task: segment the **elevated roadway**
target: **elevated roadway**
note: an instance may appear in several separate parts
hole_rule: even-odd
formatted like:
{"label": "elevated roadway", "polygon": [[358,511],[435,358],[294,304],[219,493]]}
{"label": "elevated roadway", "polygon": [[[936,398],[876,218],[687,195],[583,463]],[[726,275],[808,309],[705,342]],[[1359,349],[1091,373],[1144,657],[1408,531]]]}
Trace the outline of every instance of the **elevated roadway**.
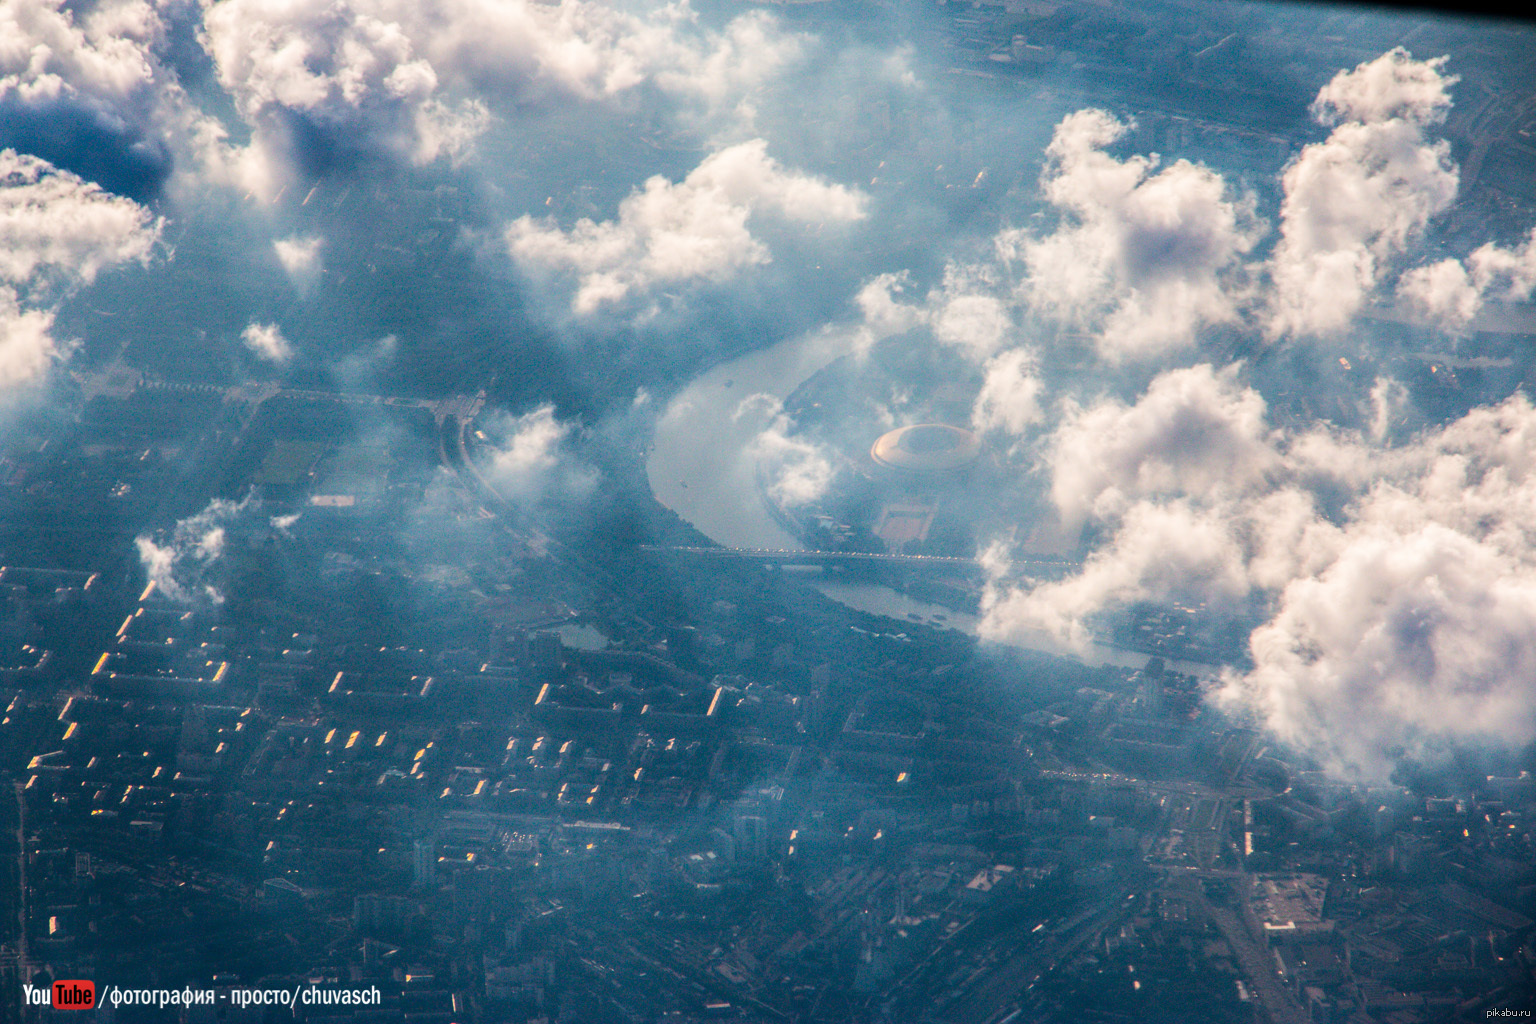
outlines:
{"label": "elevated roadway", "polygon": [[[641,550],[707,559],[724,559],[754,561],[759,563],[786,566],[860,566],[942,571],[980,576],[987,570],[975,559],[948,556],[906,555],[864,552],[714,547],[673,547],[645,546]],[[1015,572],[1039,575],[1049,573],[1066,574],[1079,564],[1068,559],[1032,558],[1026,556],[1012,561]]]}

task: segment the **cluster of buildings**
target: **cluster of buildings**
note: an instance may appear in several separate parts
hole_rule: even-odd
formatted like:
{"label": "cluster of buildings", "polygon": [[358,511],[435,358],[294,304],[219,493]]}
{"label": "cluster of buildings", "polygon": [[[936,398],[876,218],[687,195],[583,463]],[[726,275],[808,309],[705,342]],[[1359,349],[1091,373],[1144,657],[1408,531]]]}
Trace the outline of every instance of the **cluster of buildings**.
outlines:
{"label": "cluster of buildings", "polygon": [[[14,682],[0,727],[0,755],[15,784],[17,910],[27,932],[7,932],[5,970],[14,977],[83,976],[123,984],[379,986],[382,1007],[326,1006],[308,1019],[422,1021],[980,1020],[1135,1017],[1174,1005],[1203,1019],[1411,1024],[1491,1009],[1533,976],[1531,779],[1492,778],[1469,793],[1433,795],[1345,788],[1277,759],[1255,736],[1200,711],[1195,680],[1155,665],[1134,673],[1018,655],[982,656],[964,639],[935,629],[890,634],[836,606],[792,607],[748,565],[691,583],[692,619],[650,631],[601,616],[576,630],[563,602],[487,594],[480,606],[503,616],[477,647],[363,644],[353,625],[312,618],[285,632],[257,612],[111,589],[111,580],[5,569],[9,581],[55,580],[70,631],[90,633],[97,655]],[[641,586],[655,563],[612,564],[625,586]]]}
{"label": "cluster of buildings", "polygon": [[[632,493],[654,546],[608,545],[567,523],[520,523],[445,479],[452,429],[479,405],[152,383],[118,368],[81,382],[84,410],[68,445],[14,444],[0,459],[0,571],[0,866],[0,993],[61,976],[120,986],[378,987],[380,1006],[322,1005],[291,1015],[327,1021],[692,1024],[709,1020],[961,1024],[1043,1020],[1407,1024],[1478,1019],[1518,1004],[1536,980],[1536,782],[1516,768],[1374,790],[1330,781],[1202,706],[1200,680],[1152,661],[1136,672],[978,646],[958,632],[861,615],[749,560],[694,563],[667,548],[700,540]],[[1001,74],[1109,57],[1112,36],[1070,31],[1084,17],[1138,24],[1146,17],[1116,5],[1010,2],[951,9],[947,32],[967,67]],[[867,456],[891,489],[869,528],[892,551],[917,549],[939,522],[929,490],[962,478],[982,454],[974,436],[953,424],[919,423],[878,438]],[[263,496],[236,511],[204,586],[147,585],[134,539],[253,484]],[[1169,655],[1219,655],[1231,641],[1190,609],[1142,609],[1125,620],[1123,646]],[[1171,135],[1227,138],[1240,129],[1188,111],[1153,120]],[[226,1007],[182,1020],[269,1020],[268,1009]],[[1217,36],[1198,48],[1206,69],[1232,48]],[[828,519],[833,541],[851,541],[848,522]],[[435,195],[445,224],[457,198]]]}

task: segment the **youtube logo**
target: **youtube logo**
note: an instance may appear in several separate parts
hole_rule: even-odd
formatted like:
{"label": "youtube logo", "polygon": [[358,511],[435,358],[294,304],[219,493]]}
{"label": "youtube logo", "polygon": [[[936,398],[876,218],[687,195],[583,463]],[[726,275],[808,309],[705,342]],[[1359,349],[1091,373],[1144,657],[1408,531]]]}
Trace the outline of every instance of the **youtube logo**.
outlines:
{"label": "youtube logo", "polygon": [[56,1010],[81,1010],[92,1009],[96,1004],[95,982],[86,980],[58,980],[53,983],[51,994],[51,1005]]}

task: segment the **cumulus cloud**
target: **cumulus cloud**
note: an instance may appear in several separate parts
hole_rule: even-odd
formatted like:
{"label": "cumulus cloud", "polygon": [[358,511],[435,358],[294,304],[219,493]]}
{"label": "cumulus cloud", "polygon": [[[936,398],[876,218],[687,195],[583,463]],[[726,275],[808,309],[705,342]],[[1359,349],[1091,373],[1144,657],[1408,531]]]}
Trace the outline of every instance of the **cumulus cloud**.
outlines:
{"label": "cumulus cloud", "polygon": [[650,81],[670,93],[720,100],[758,83],[800,52],[800,38],[781,32],[772,18],[760,12],[741,15],[719,32],[703,29],[687,4],[671,4],[636,13],[615,5],[570,0],[554,3],[454,0],[430,13],[403,2],[353,0],[354,11],[396,25],[434,69],[486,85],[526,90],[545,85],[589,100],[619,94]]}
{"label": "cumulus cloud", "polygon": [[417,164],[465,157],[494,117],[490,104],[505,96],[525,103],[546,92],[592,100],[615,96],[648,83],[664,92],[709,106],[729,104],[800,52],[798,38],[780,32],[771,18],[759,13],[741,15],[719,32],[702,29],[687,5],[668,5],[640,14],[585,0],[540,3],[533,0],[455,0],[427,7],[398,0],[346,0],[321,6],[280,0],[205,0],[202,39],[243,120],[255,130],[248,147],[232,147],[212,139],[228,172],[248,188],[272,195],[293,173],[320,174],[347,160],[380,155]]}
{"label": "cumulus cloud", "polygon": [[292,361],[295,353],[292,344],[282,333],[278,326],[274,324],[251,323],[242,331],[241,339],[250,351],[262,360],[280,367],[285,366]]}
{"label": "cumulus cloud", "polygon": [[[452,0],[427,7],[398,0],[345,0],[319,5],[288,0],[200,0],[194,5],[169,5],[153,0],[105,0],[84,6],[62,0],[0,0],[0,130],[38,154],[120,193],[144,199],[157,193],[176,167],[272,199],[287,185],[365,161],[383,159],[421,165],[443,158],[460,162],[497,116],[544,99],[600,101],[650,88],[666,96],[674,117],[710,117],[723,112],[742,124],[750,121],[752,91],[802,52],[804,40],[761,11],[742,14],[718,30],[705,27],[685,2],[626,7],[589,0]],[[175,47],[168,23],[191,14],[199,18],[198,37],[232,102],[237,124],[198,107],[159,55]]]}
{"label": "cumulus cloud", "polygon": [[926,320],[923,311],[911,304],[899,301],[899,296],[910,286],[910,276],[905,273],[883,273],[865,282],[855,296],[855,303],[861,314],[861,321],[855,341],[855,350],[865,352],[877,341],[909,330]]}
{"label": "cumulus cloud", "polygon": [[1377,123],[1398,119],[1426,126],[1443,121],[1451,106],[1448,88],[1458,80],[1453,76],[1446,76],[1442,70],[1447,58],[1417,62],[1405,49],[1398,47],[1369,62],[1363,62],[1351,71],[1341,71],[1319,92],[1313,105],[1313,114],[1324,124],[1346,122]]}
{"label": "cumulus cloud", "polygon": [[[1327,140],[1307,146],[1283,173],[1280,237],[1269,266],[1273,284],[1266,325],[1269,336],[1327,334],[1341,330],[1368,299],[1392,262],[1456,196],[1459,176],[1445,140],[1430,141],[1426,129],[1443,121],[1451,103],[1449,89],[1458,79],[1443,72],[1445,57],[1421,62],[1399,47],[1350,71],[1342,71],[1320,91],[1311,110],[1320,123],[1334,126]],[[1434,296],[1440,310],[1465,302],[1445,290],[1456,283],[1443,273],[1418,277],[1410,287]]]}
{"label": "cumulus cloud", "polygon": [[783,412],[781,401],[765,394],[751,396],[739,405],[734,418],[765,419],[767,424],[756,436],[748,448],[748,456],[754,460],[759,482],[772,501],[782,507],[796,508],[814,504],[826,495],[834,481],[835,469],[831,455],[822,445],[795,435],[793,420]]}
{"label": "cumulus cloud", "polygon": [[319,236],[294,235],[287,238],[274,240],[273,249],[282,267],[296,287],[305,290],[312,285],[322,271],[321,250],[324,240]]}
{"label": "cumulus cloud", "polygon": [[1080,524],[1086,516],[1103,517],[1120,512],[1137,498],[1161,495],[1241,492],[1261,482],[1276,462],[1263,398],[1254,390],[1237,384],[1235,367],[1219,373],[1207,363],[1158,375],[1135,406],[1107,398],[1084,408],[1067,399],[1061,424],[1048,441],[1046,460],[1052,475],[1051,498],[1065,521]]}
{"label": "cumulus cloud", "polygon": [[1413,269],[1401,276],[1397,286],[1397,295],[1420,314],[1444,327],[1454,330],[1464,326],[1472,320],[1482,303],[1482,296],[1461,262],[1456,259],[1447,259],[1437,263]]}
{"label": "cumulus cloud", "polygon": [[1517,746],[1536,738],[1529,684],[1536,661],[1536,571],[1464,533],[1433,523],[1405,531],[1368,521],[1353,529],[1342,554],[1324,573],[1296,580],[1285,589],[1277,616],[1253,634],[1250,645],[1256,667],[1249,673],[1228,672],[1220,698],[1228,705],[1251,709],[1281,738],[1322,755],[1332,767],[1380,776],[1404,753],[1419,755],[1449,741],[1500,741]]}
{"label": "cumulus cloud", "polygon": [[1093,637],[1096,617],[1140,601],[1235,608],[1255,595],[1280,588],[1301,575],[1326,566],[1339,550],[1339,529],[1320,516],[1312,494],[1290,487],[1259,496],[1213,501],[1187,497],[1137,500],[1109,521],[1108,536],[1073,575],[1061,580],[1040,583],[1011,580],[1011,553],[1002,548],[992,553],[990,582],[984,590],[981,636],[1007,642],[1026,641],[1035,636],[1082,649]]}
{"label": "cumulus cloud", "polygon": [[995,276],[987,266],[952,263],[946,267],[943,285],[928,296],[925,318],[937,340],[961,350],[978,361],[988,358],[1005,346],[1014,330],[1012,313],[1001,297],[995,293]]}
{"label": "cumulus cloud", "polygon": [[109,194],[95,185],[37,158],[0,149],[0,392],[38,380],[63,352],[52,333],[55,304],[72,289],[91,282],[105,269],[127,262],[148,262],[164,224],[134,201]]}
{"label": "cumulus cloud", "polygon": [[1533,228],[1523,244],[1513,250],[1490,243],[1473,252],[1469,260],[1473,269],[1473,277],[1480,293],[1506,301],[1526,301],[1536,289],[1536,228]]}
{"label": "cumulus cloud", "polygon": [[770,498],[781,506],[792,508],[810,505],[822,499],[830,487],[834,473],[832,465],[820,446],[789,436],[784,429],[771,429],[759,434],[753,452],[767,480],[765,488]]}
{"label": "cumulus cloud", "polygon": [[52,334],[53,316],[52,311],[23,308],[13,288],[0,285],[0,395],[39,379],[61,352]]}
{"label": "cumulus cloud", "polygon": [[144,49],[145,42],[159,36],[163,29],[153,5],[144,2],[104,3],[93,7],[79,24],[63,0],[3,0],[0,9],[0,96],[16,96],[27,102],[89,93],[125,95],[151,82],[152,74]]}
{"label": "cumulus cloud", "polygon": [[236,522],[250,505],[249,499],[238,503],[223,499],[214,499],[202,512],[177,522],[173,529],[158,536],[143,533],[135,538],[135,547],[148,578],[167,599],[178,602],[208,601],[216,605],[225,599],[215,582],[214,567],[225,551],[228,528]]}
{"label": "cumulus cloud", "polygon": [[656,286],[699,280],[719,282],[772,258],[767,246],[752,234],[748,221],[760,214],[800,223],[853,222],[865,216],[866,198],[861,192],[786,169],[768,155],[766,142],[759,138],[712,153],[680,183],[656,176],[620,203],[617,219],[600,223],[584,218],[566,232],[551,219],[520,218],[507,229],[506,240],[515,259],[527,266],[575,271],[580,281],[571,308],[583,315]]}
{"label": "cumulus cloud", "polygon": [[66,167],[118,193],[144,198],[154,194],[171,171],[172,147],[167,134],[185,98],[172,78],[167,78],[154,57],[154,49],[164,41],[165,28],[157,5],[143,0],[108,0],[83,7],[60,0],[0,0],[0,129],[15,143],[59,166]]}
{"label": "cumulus cloud", "polygon": [[1252,672],[1228,672],[1220,696],[1230,706],[1252,710],[1279,735],[1316,752],[1339,769],[1381,775],[1404,753],[1418,757],[1460,740],[1520,745],[1536,739],[1536,717],[1528,688],[1536,657],[1536,510],[1536,409],[1521,395],[1495,406],[1482,408],[1381,457],[1377,477],[1351,507],[1337,537],[1337,555],[1317,570],[1299,574],[1283,587],[1275,615],[1251,636]]}
{"label": "cumulus cloud", "polygon": [[[1193,345],[1204,327],[1255,324],[1269,337],[1331,334],[1343,328],[1393,273],[1433,218],[1455,201],[1459,175],[1446,142],[1429,137],[1449,111],[1455,77],[1445,71],[1446,58],[1416,60],[1401,47],[1337,75],[1317,92],[1311,114],[1331,131],[1326,140],[1306,146],[1283,171],[1278,240],[1266,260],[1250,258],[1268,230],[1252,193],[1239,193],[1211,168],[1185,160],[1163,163],[1156,154],[1119,157],[1109,151],[1135,126],[1100,109],[1082,109],[1063,118],[1054,129],[1040,180],[1041,194],[1059,220],[1053,231],[1007,227],[993,238],[996,263],[951,264],[944,284],[919,304],[899,301],[901,275],[876,278],[860,301],[879,298],[878,314],[887,322],[896,314],[927,325],[944,343],[972,347],[979,362],[1007,347],[1021,313],[1090,333],[1100,357],[1110,363],[1161,356]],[[1488,244],[1467,256],[1409,270],[1396,281],[1402,302],[1450,329],[1464,328],[1487,298],[1522,302],[1536,289],[1536,241],[1509,248]],[[997,284],[1008,270],[1017,270],[1019,281],[1012,295]]]}
{"label": "cumulus cloud", "polygon": [[1069,399],[1063,402],[1059,425],[1042,442],[1043,465],[1050,475],[1050,498],[1063,527],[1075,532],[1087,522],[1097,524],[1105,538],[1076,575],[1041,585],[1006,583],[1006,550],[992,553],[997,570],[984,605],[983,634],[997,640],[1043,632],[1057,641],[1080,645],[1088,640],[1094,615],[1141,600],[1230,601],[1282,584],[1319,564],[1331,553],[1333,527],[1321,518],[1306,482],[1336,480],[1353,449],[1324,432],[1290,440],[1268,425],[1263,397],[1237,381],[1237,366],[1220,371],[1205,364],[1159,374],[1133,406],[1108,397],[1084,407]]}
{"label": "cumulus cloud", "polygon": [[1124,518],[1114,542],[1092,555],[1077,574],[1063,581],[1019,588],[989,586],[984,597],[981,635],[988,639],[1007,639],[1021,632],[1041,631],[1059,641],[1081,646],[1091,638],[1086,620],[1104,609],[1150,598],[1165,600],[1181,597],[1242,597],[1249,591],[1240,547],[1223,515],[1176,502],[1167,504],[1137,503]]}
{"label": "cumulus cloud", "polygon": [[1379,377],[1373,384],[1370,394],[1370,432],[1372,439],[1378,443],[1385,441],[1394,424],[1408,403],[1410,393],[1400,382],[1388,377]]}
{"label": "cumulus cloud", "polygon": [[911,285],[909,273],[880,273],[863,284],[854,299],[862,318],[855,340],[856,351],[864,352],[882,338],[925,326],[938,341],[954,348],[980,364],[1017,341],[1015,312],[1004,289],[999,284],[997,268],[986,263],[952,261],[946,264],[941,282],[917,302],[902,301]]}
{"label": "cumulus cloud", "polygon": [[969,346],[984,354],[997,350],[1012,325],[1004,304],[997,297],[981,294],[967,294],[949,298],[937,312],[933,321],[933,330],[938,340],[957,346]]}
{"label": "cumulus cloud", "polygon": [[[1042,584],[1011,579],[1007,551],[989,551],[982,634],[991,639],[1026,642],[1040,634],[1078,646],[1089,642],[1097,615],[1141,601],[1266,609],[1250,640],[1251,670],[1227,670],[1215,698],[1344,773],[1380,778],[1403,756],[1422,756],[1459,742],[1528,743],[1536,738],[1528,681],[1536,659],[1536,408],[1520,395],[1399,443],[1389,443],[1387,425],[1375,425],[1368,435],[1317,425],[1290,432],[1270,428],[1262,398],[1237,383],[1234,371],[1201,366],[1160,375],[1133,406],[1106,399],[1081,410],[1071,407],[1044,446],[1054,502],[1062,516],[1093,519],[1105,537],[1076,573]],[[1383,377],[1371,389],[1377,419],[1387,421],[1402,399],[1401,386]]]}
{"label": "cumulus cloud", "polygon": [[492,422],[485,430],[492,437],[488,457],[482,459],[482,471],[490,484],[512,502],[527,503],[552,498],[568,499],[587,495],[599,481],[596,471],[578,460],[570,451],[568,442],[574,430],[573,424],[559,420],[552,405],[547,404],[516,417],[502,417]]}
{"label": "cumulus cloud", "polygon": [[998,355],[985,363],[983,384],[973,405],[972,418],[973,426],[980,432],[1001,431],[1014,436],[1022,435],[1032,426],[1045,418],[1041,402],[1043,386],[1037,374],[1037,361],[1032,350],[1020,347]]}
{"label": "cumulus cloud", "polygon": [[1489,243],[1475,250],[1465,261],[1453,258],[1410,270],[1399,279],[1397,293],[1412,308],[1451,331],[1463,329],[1472,321],[1487,300],[1518,302],[1528,300],[1536,286],[1536,228],[1525,241],[1513,249]]}
{"label": "cumulus cloud", "polygon": [[[288,0],[227,0],[205,5],[201,38],[242,118],[257,131],[251,146],[257,156],[277,163],[285,157],[300,163],[305,172],[321,174],[348,155],[372,146],[399,159],[422,163],[447,155],[483,128],[485,109],[472,99],[446,103],[439,93],[439,71],[417,51],[421,25],[401,23],[410,8],[364,0],[323,5],[293,3]],[[252,179],[247,184],[270,190],[278,175],[269,169],[266,181]]]}
{"label": "cumulus cloud", "polygon": [[1005,230],[995,240],[1000,257],[1024,265],[1023,299],[1034,312],[1094,330],[1100,353],[1111,360],[1149,356],[1191,344],[1200,326],[1231,321],[1237,316],[1242,260],[1263,233],[1251,196],[1234,196],[1219,173],[1182,159],[1158,170],[1156,157],[1136,156],[1121,161],[1104,151],[1132,127],[1101,110],[1088,108],[1065,117],[1055,130],[1040,183],[1045,198],[1063,217],[1057,231],[1040,237],[1025,229]]}
{"label": "cumulus cloud", "polygon": [[50,282],[89,283],[104,269],[127,262],[147,262],[164,224],[138,203],[103,191],[100,187],[39,159],[7,149],[0,151],[0,280],[33,288]]}

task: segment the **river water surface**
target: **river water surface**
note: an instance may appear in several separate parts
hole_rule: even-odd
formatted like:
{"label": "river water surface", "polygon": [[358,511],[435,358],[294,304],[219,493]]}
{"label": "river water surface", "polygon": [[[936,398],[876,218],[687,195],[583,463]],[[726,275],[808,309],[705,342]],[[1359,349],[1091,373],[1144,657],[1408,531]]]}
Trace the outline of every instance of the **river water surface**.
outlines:
{"label": "river water surface", "polygon": [[[754,441],[772,423],[780,404],[804,381],[838,358],[855,351],[856,337],[850,332],[823,331],[792,338],[715,367],[694,380],[673,399],[657,422],[647,463],[650,484],[656,498],[715,542],[728,547],[802,550],[805,545],[778,524],[761,497],[755,482]],[[848,607],[900,621],[977,633],[978,617],[916,599],[885,586],[825,580],[808,575],[807,583]],[[1098,643],[1083,651],[1062,647],[1044,633],[1019,642],[1019,646],[1074,658],[1089,664],[1142,668],[1149,656]],[[1218,667],[1201,663],[1168,660],[1168,669],[1198,676],[1210,675]]]}

